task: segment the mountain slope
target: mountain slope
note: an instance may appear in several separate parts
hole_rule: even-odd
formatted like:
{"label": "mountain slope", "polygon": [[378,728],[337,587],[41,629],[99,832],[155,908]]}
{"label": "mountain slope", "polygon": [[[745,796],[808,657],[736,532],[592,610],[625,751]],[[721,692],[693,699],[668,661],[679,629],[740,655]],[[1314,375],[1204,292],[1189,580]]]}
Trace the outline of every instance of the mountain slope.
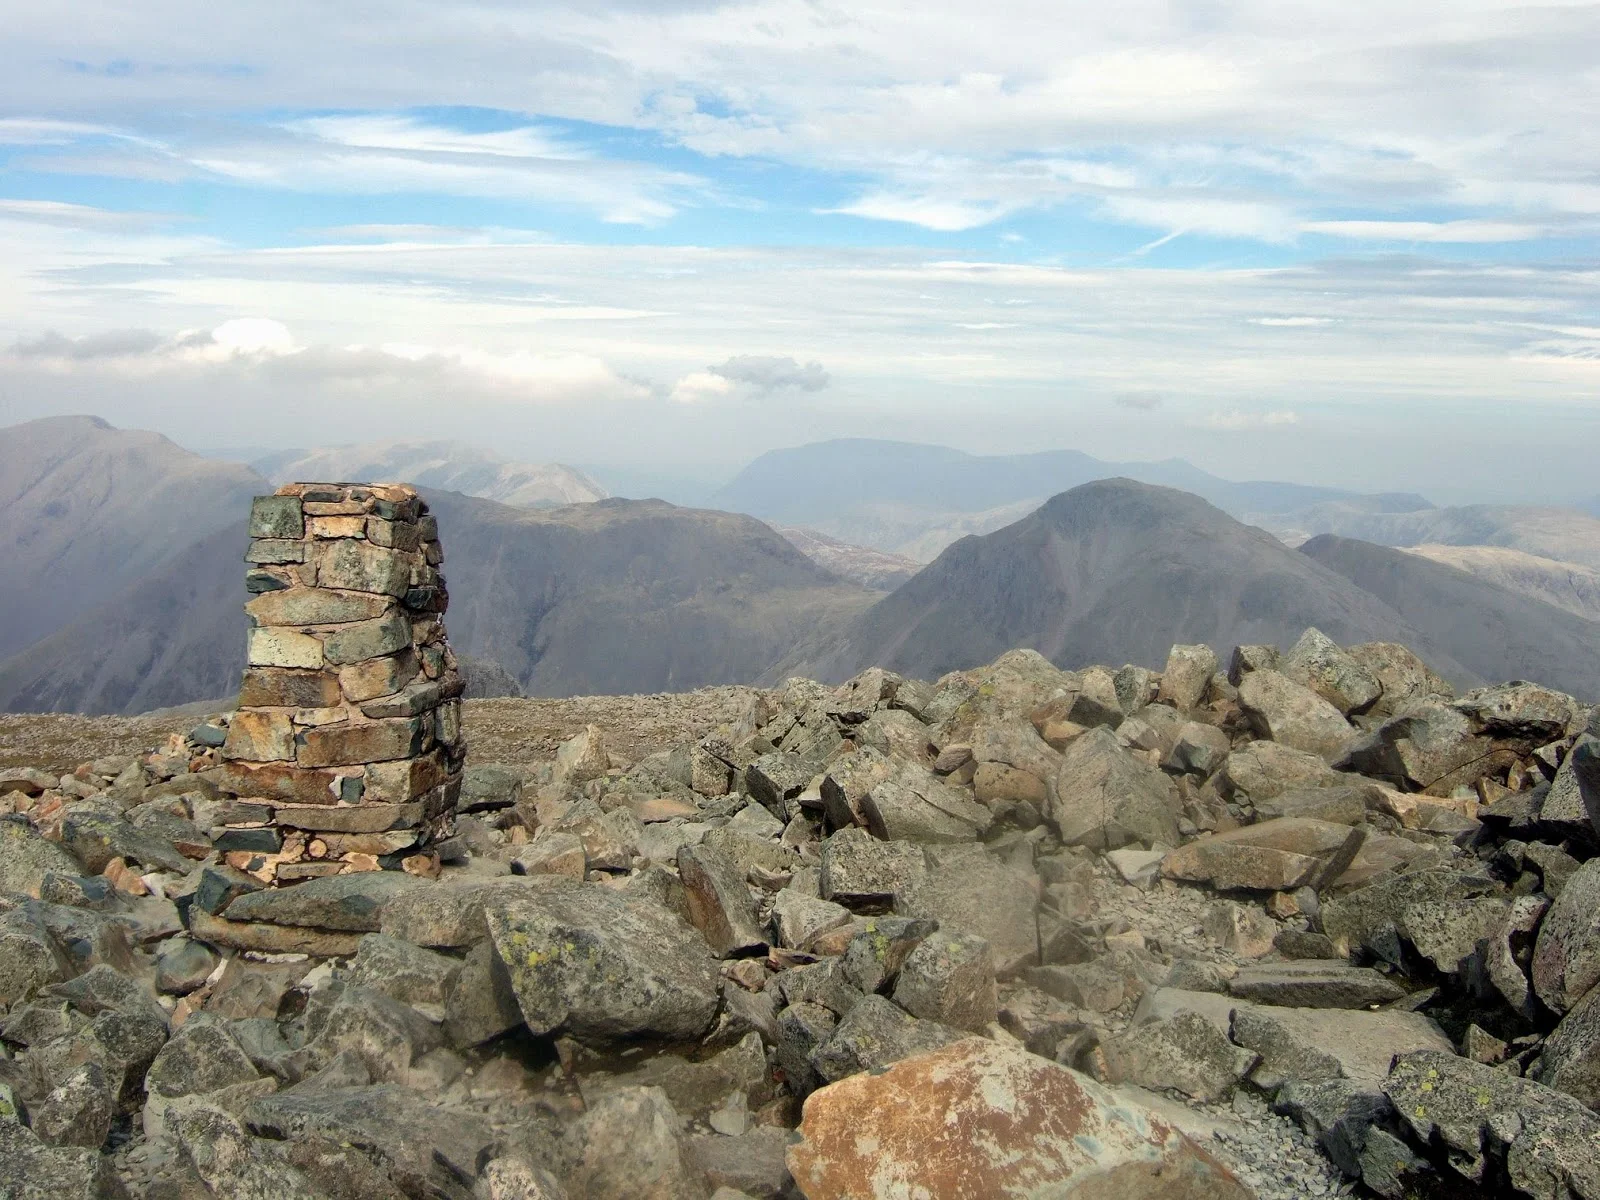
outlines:
{"label": "mountain slope", "polygon": [[305,480],[405,481],[421,488],[453,491],[519,507],[554,507],[603,499],[609,494],[594,480],[574,469],[560,464],[527,464],[507,461],[477,447],[450,441],[389,441],[302,451],[288,451],[257,461],[254,465],[278,483]]}
{"label": "mountain slope", "polygon": [[1476,674],[1493,679],[1525,678],[1566,691],[1587,702],[1600,698],[1600,625],[1461,571],[1399,550],[1324,534],[1305,543],[1300,552],[1376,596],[1422,633],[1424,641],[1448,647],[1452,655]]}
{"label": "mountain slope", "polygon": [[922,564],[913,559],[844,542],[813,530],[796,527],[777,527],[776,531],[809,558],[833,574],[871,590],[892,591],[919,572]]}
{"label": "mountain slope", "polygon": [[1522,595],[1538,600],[1592,621],[1600,621],[1600,571],[1574,563],[1554,560],[1505,547],[1426,545],[1402,547],[1406,552],[1458,569]]}
{"label": "mountain slope", "polygon": [[1159,668],[1174,642],[1207,642],[1224,654],[1240,642],[1292,643],[1307,626],[1314,624],[1340,643],[1396,639],[1415,646],[1442,673],[1458,682],[1472,682],[1473,674],[1418,634],[1389,607],[1347,580],[1190,494],[1121,479],[1089,483],[1055,497],[1024,519],[993,534],[959,540],[916,577],[864,614],[836,645],[813,652],[805,666],[826,678],[841,679],[868,665],[883,665],[924,679],[987,662],[1015,646],[1032,647],[1063,667],[1129,661]]}
{"label": "mountain slope", "polygon": [[1407,547],[1427,544],[1497,546],[1600,570],[1600,519],[1571,508],[1497,505],[1474,505],[1409,512],[1378,512],[1361,510],[1341,502],[1328,502],[1255,521],[1293,545],[1318,535],[1329,534],[1389,546]]}
{"label": "mountain slope", "polygon": [[1267,482],[1235,482],[1217,478],[1182,460],[1142,463],[1109,463],[1073,450],[1006,456],[977,456],[946,447],[863,439],[842,439],[769,452],[759,457],[714,496],[715,505],[786,525],[803,525],[847,541],[927,560],[961,535],[987,532],[1024,515],[1050,496],[1091,481],[1115,477],[1180,488],[1204,497],[1236,516],[1283,511],[1340,499],[1387,510],[1427,509],[1428,501],[1412,495],[1365,497],[1340,489]]}
{"label": "mountain slope", "polygon": [[109,597],[119,594],[151,567],[217,529],[243,519],[253,495],[266,490],[265,481],[245,466],[201,458],[154,433],[116,429],[95,417],[62,417],[39,420],[0,429],[0,564],[0,658],[11,655],[77,619]]}
{"label": "mountain slope", "polygon": [[[674,507],[663,502],[610,500],[553,510],[528,510],[436,491],[427,496],[440,521],[451,600],[447,621],[454,646],[463,654],[495,660],[532,696],[670,691],[754,679],[799,643],[859,615],[875,597],[818,567],[772,530],[749,517]],[[0,665],[0,711],[129,712],[233,693],[244,658],[243,527],[211,535],[42,643]]]}

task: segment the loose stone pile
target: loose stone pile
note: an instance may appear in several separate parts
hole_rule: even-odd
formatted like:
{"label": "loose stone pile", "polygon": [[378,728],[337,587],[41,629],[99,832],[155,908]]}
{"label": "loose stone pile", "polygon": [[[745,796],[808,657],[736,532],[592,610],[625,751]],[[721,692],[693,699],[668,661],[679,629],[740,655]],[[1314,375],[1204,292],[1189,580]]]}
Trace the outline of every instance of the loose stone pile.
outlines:
{"label": "loose stone pile", "polygon": [[412,872],[437,873],[437,857],[429,849],[457,801],[465,752],[460,726],[461,678],[441,620],[448,603],[436,522],[412,487],[297,483],[255,500],[250,519],[248,660],[237,711],[228,724],[215,784],[240,800],[229,812],[226,861],[264,880],[283,883],[397,864]]}
{"label": "loose stone pile", "polygon": [[1275,1200],[1334,1194],[1600,1199],[1600,719],[1594,707],[1516,681],[1457,696],[1405,647],[1340,647],[1312,629],[1290,651],[1241,646],[1225,671],[1208,647],[1175,646],[1165,668],[1060,670],[1028,650],[930,684],[872,670],[838,688],[791,679],[712,735],[625,761],[592,725],[544,762],[469,768],[438,843],[439,877],[373,870],[273,887],[225,862],[231,770],[210,753],[237,714],[139,759],[87,763],[65,778],[21,770],[0,776],[12,810],[0,832],[0,1195],[157,1198],[406,1196],[460,1200],[830,1198],[884,1195]]}

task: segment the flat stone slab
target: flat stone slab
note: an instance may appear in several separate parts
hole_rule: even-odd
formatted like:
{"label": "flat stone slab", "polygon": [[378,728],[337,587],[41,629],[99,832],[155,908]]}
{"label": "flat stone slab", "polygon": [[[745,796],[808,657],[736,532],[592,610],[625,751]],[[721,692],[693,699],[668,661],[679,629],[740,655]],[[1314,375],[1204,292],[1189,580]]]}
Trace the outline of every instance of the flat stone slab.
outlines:
{"label": "flat stone slab", "polygon": [[1372,968],[1353,966],[1344,960],[1303,960],[1243,967],[1228,985],[1233,996],[1270,1005],[1322,1009],[1356,1009],[1398,1000],[1406,994],[1401,987]]}
{"label": "flat stone slab", "polygon": [[228,920],[360,933],[379,932],[383,908],[390,900],[429,884],[425,881],[398,871],[374,871],[344,874],[313,880],[288,888],[265,889],[236,898],[223,913]]}

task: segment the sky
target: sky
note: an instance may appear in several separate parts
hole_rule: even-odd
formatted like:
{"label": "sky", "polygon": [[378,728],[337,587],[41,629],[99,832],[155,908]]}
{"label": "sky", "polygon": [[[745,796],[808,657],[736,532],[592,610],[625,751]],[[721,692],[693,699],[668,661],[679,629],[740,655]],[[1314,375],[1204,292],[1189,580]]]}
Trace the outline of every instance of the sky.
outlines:
{"label": "sky", "polygon": [[763,450],[846,435],[896,438],[995,453],[1071,447],[1112,459],[1183,457],[1228,478],[1274,478],[1465,499],[1563,501],[1600,493],[1593,466],[1600,425],[1600,10],[1592,4],[1302,2],[1043,3],[628,0],[621,3],[226,3],[0,3],[0,424],[73,411],[163,432],[191,448],[265,449],[396,438],[459,437],[516,459],[608,464],[721,480]]}

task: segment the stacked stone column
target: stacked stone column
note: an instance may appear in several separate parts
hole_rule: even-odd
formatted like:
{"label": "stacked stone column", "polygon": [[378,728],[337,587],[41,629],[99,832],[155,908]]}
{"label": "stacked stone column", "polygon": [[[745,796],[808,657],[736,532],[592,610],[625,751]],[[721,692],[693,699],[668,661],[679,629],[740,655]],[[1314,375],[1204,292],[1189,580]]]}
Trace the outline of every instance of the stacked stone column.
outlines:
{"label": "stacked stone column", "polygon": [[412,487],[393,485],[295,483],[256,499],[251,512],[247,575],[248,655],[239,701],[221,753],[220,785],[241,800],[234,810],[262,830],[247,870],[282,882],[348,871],[400,866],[426,874],[438,868],[427,847],[440,835],[458,799],[465,753],[460,720],[461,677],[441,619],[448,602],[436,521]]}

